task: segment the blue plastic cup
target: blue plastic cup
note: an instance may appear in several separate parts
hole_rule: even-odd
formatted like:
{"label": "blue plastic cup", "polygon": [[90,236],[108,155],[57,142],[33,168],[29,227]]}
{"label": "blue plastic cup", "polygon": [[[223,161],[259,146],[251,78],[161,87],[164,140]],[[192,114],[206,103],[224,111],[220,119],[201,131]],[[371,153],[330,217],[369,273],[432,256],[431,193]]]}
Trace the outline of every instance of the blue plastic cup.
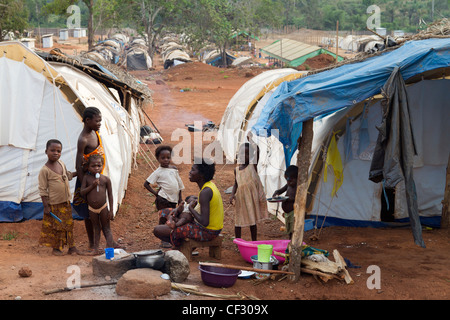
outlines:
{"label": "blue plastic cup", "polygon": [[110,260],[114,258],[114,248],[105,248],[105,255],[106,259],[109,259]]}

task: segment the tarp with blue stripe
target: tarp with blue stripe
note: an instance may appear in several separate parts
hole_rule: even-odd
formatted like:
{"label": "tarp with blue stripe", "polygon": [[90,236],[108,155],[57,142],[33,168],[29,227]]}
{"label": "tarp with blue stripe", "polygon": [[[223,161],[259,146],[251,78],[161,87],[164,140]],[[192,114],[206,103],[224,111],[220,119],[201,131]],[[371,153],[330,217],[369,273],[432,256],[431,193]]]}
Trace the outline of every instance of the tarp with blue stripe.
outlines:
{"label": "tarp with blue stripe", "polygon": [[450,38],[413,41],[409,41],[397,49],[393,50],[368,58],[364,61],[343,65],[337,68],[315,74],[296,80],[284,83],[278,87],[266,104],[257,122],[252,129],[259,135],[270,135],[271,130],[279,130],[279,139],[285,147],[285,153],[286,163],[290,163],[291,159],[297,148],[297,140],[301,134],[303,121],[329,114],[343,108],[352,106],[373,96],[380,93],[382,88],[392,73],[395,67],[399,67],[402,76],[405,81],[414,76],[433,70],[450,66]]}

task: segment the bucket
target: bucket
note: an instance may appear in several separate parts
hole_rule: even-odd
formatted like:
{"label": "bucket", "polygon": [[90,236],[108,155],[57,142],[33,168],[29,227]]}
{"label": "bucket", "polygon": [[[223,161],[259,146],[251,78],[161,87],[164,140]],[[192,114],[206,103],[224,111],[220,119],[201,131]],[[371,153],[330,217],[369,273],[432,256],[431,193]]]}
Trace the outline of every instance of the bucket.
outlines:
{"label": "bucket", "polygon": [[[278,268],[278,260],[273,256],[270,257],[270,261],[268,262],[262,262],[258,260],[258,255],[257,257],[256,255],[251,257],[251,259],[253,263],[253,268],[257,269],[270,270],[274,270]],[[256,273],[255,276],[258,279],[264,279],[270,276],[270,273]]]}
{"label": "bucket", "polygon": [[258,261],[261,262],[270,262],[270,258],[272,254],[273,249],[273,245],[265,244],[261,244],[257,246],[258,248]]}
{"label": "bucket", "polygon": [[105,248],[105,258],[110,260],[114,258],[114,248]]}

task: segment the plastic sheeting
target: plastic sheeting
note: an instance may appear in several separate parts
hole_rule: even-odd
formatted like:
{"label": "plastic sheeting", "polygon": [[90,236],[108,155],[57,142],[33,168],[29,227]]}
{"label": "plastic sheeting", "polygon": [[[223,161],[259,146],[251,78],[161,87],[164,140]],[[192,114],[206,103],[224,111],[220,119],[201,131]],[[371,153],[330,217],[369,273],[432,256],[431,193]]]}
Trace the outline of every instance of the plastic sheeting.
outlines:
{"label": "plastic sheeting", "polygon": [[[445,174],[450,146],[450,129],[447,122],[450,117],[450,110],[446,104],[450,99],[449,80],[436,80],[422,81],[408,87],[407,91],[410,104],[412,126],[417,155],[414,156],[414,178],[416,183],[418,208],[422,222],[440,216],[442,208],[441,202],[443,197],[445,184]],[[314,204],[311,214],[321,217],[327,216],[327,224],[349,225],[350,220],[354,226],[376,226],[380,222],[381,200],[383,196],[382,185],[374,183],[368,179],[371,162],[378,133],[377,126],[382,122],[381,101],[368,105],[367,116],[369,144],[365,150],[358,152],[360,135],[361,117],[354,120],[350,126],[350,132],[345,132],[337,144],[342,156],[345,152],[345,144],[347,136],[351,136],[350,146],[352,150],[350,159],[344,164],[344,177],[343,184],[334,199],[331,195],[333,186],[333,181],[324,182],[322,177],[314,197]],[[394,217],[396,221],[406,221],[408,214],[404,182],[400,182],[395,188]],[[440,224],[433,222],[433,227]],[[321,221],[317,224],[320,228]],[[333,174],[330,169],[329,174]]]}
{"label": "plastic sheeting", "polygon": [[450,39],[431,39],[407,42],[399,48],[367,59],[361,62],[349,64],[300,79],[278,87],[267,104],[253,130],[259,133],[265,131],[269,134],[272,129],[279,129],[281,141],[285,147],[286,157],[289,161],[295,151],[293,147],[296,143],[301,132],[298,128],[302,122],[358,103],[379,93],[391,74],[395,67],[399,67],[401,73],[405,81],[409,78],[427,71],[450,66]]}
{"label": "plastic sheeting", "polygon": [[[0,221],[19,221],[23,219],[42,218],[42,206],[37,186],[38,176],[40,170],[47,160],[45,152],[46,142],[50,139],[57,139],[61,141],[63,146],[61,160],[66,164],[68,171],[75,171],[76,142],[82,129],[81,118],[62,95],[60,90],[48,81],[45,76],[31,69],[23,62],[19,62],[6,58],[0,58],[0,126],[1,130],[0,157],[0,175],[1,179],[0,190]],[[70,186],[74,189],[74,180]]]}

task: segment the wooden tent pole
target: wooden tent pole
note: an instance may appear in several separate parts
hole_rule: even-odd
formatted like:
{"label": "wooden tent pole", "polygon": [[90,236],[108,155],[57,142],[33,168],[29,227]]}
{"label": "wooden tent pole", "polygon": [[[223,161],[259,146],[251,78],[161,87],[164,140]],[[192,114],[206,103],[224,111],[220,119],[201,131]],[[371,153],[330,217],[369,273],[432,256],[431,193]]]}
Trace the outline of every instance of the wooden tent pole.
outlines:
{"label": "wooden tent pole", "polygon": [[338,63],[339,43],[338,45],[339,39],[339,21],[338,19],[336,26],[336,57],[335,62],[336,64]]}
{"label": "wooden tent pole", "polygon": [[443,229],[445,229],[450,230],[450,153],[449,156],[446,173],[446,182],[445,189],[444,198],[442,202],[443,206],[442,206],[441,227]]}
{"label": "wooden tent pole", "polygon": [[301,268],[301,262],[302,246],[304,230],[304,224],[306,207],[309,176],[309,171],[311,160],[311,152],[313,137],[313,118],[303,123],[302,134],[298,141],[298,148],[297,165],[298,169],[297,188],[294,206],[294,229],[289,250],[290,257],[289,262],[289,271],[295,273],[289,277],[292,282],[299,280]]}

